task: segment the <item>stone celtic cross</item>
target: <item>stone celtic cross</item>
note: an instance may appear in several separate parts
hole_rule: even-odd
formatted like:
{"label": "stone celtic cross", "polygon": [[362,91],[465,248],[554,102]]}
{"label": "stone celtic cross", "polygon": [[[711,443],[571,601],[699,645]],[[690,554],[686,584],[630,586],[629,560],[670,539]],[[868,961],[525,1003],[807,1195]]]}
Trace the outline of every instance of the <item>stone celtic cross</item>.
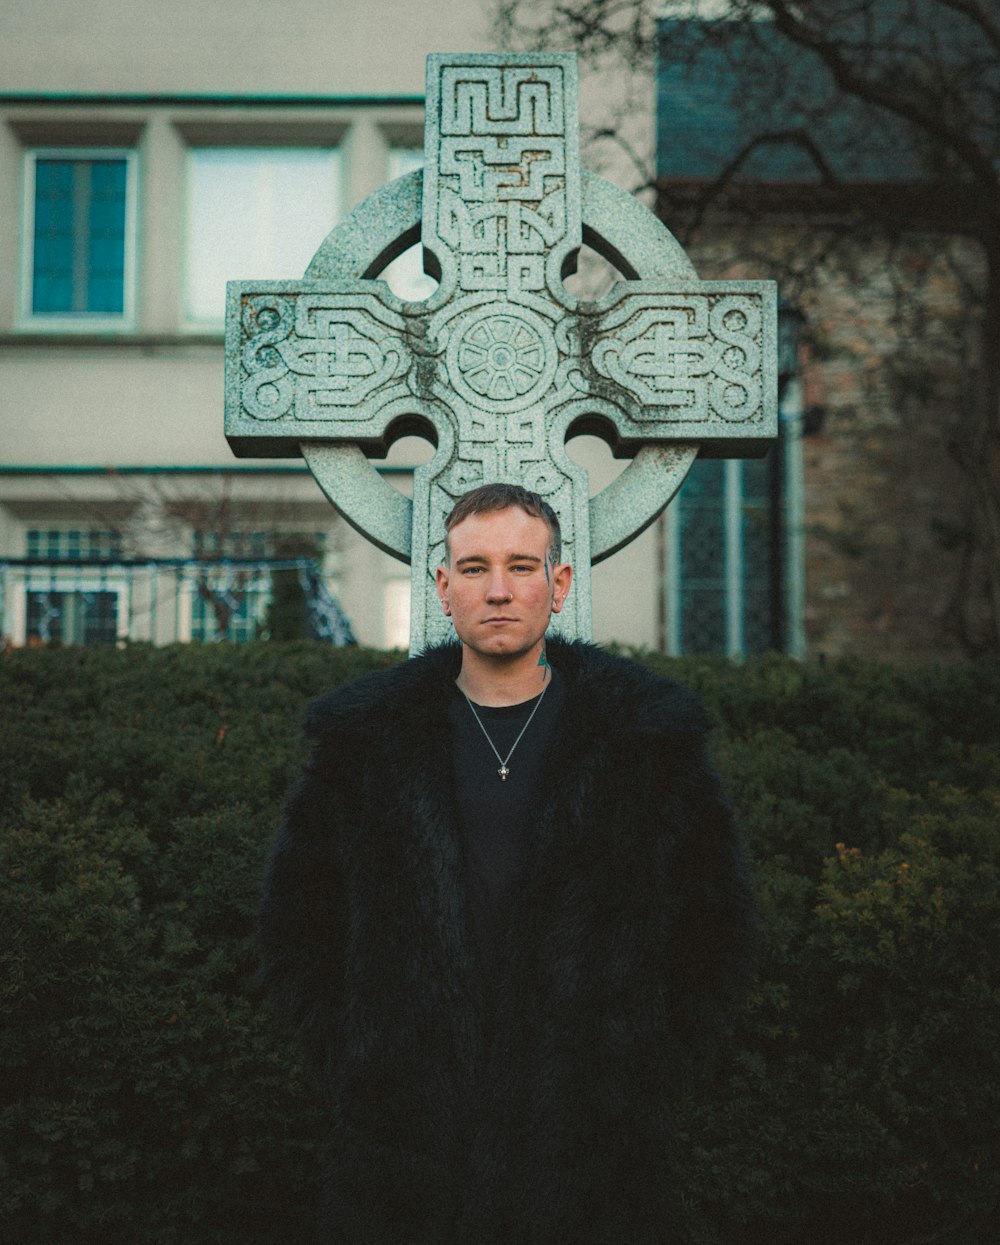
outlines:
{"label": "stone celtic cross", "polygon": [[[562,634],[587,638],[590,631],[590,564],[618,550],[653,521],[676,492],[696,455],[760,455],[776,434],[776,296],[771,282],[700,282],[680,247],[662,224],[630,195],[579,168],[576,57],[572,54],[439,54],[428,57],[424,167],[371,195],[326,237],[301,281],[233,281],[227,286],[226,435],[237,456],[302,455],[332,503],[360,532],[389,553],[411,562],[412,652],[451,634],[434,592],[434,570],[443,557],[444,519],[458,495],[481,481],[512,480],[544,495],[559,515],[576,584],[557,623]],[[379,477],[366,458],[381,456],[394,439],[416,431],[437,445],[433,459],[415,471],[412,503]],[[587,475],[565,452],[568,436],[595,432],[631,463],[613,484],[588,502]],[[389,262],[419,239],[438,288],[425,302],[402,302],[377,277]],[[583,242],[608,258],[626,278],[597,303],[577,300],[563,286]]]}

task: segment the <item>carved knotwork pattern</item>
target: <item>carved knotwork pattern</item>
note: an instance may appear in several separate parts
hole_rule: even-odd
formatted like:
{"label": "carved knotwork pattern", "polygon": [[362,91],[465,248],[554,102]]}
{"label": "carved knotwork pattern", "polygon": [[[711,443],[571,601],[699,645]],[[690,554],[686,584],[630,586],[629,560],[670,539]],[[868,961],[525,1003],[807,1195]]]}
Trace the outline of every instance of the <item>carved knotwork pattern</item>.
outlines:
{"label": "carved knotwork pattern", "polygon": [[252,418],[269,421],[288,417],[304,420],[349,418],[353,409],[364,419],[369,413],[361,409],[379,390],[385,390],[408,371],[412,360],[402,338],[404,318],[383,305],[376,296],[284,295],[262,293],[244,298],[243,319],[245,338],[241,356],[245,375],[241,389],[242,406]]}
{"label": "carved knotwork pattern", "polygon": [[604,323],[602,339],[595,345],[592,358],[595,368],[630,394],[656,419],[664,418],[664,408],[687,421],[708,422],[713,416],[728,422],[746,422],[760,413],[763,392],[760,299],[734,295],[658,298],[654,307],[643,295],[625,299],[623,308]]}
{"label": "carved knotwork pattern", "polygon": [[561,138],[565,132],[564,75],[561,65],[489,67],[488,65],[442,65],[441,85],[440,134],[444,137],[455,135],[494,135],[500,137],[550,135]]}
{"label": "carved knotwork pattern", "polygon": [[562,66],[500,68],[473,65],[442,67],[440,79],[441,133],[436,178],[434,229],[438,239],[459,257],[457,278],[462,291],[497,290],[515,297],[520,290],[542,291],[546,284],[546,255],[567,236],[567,156],[565,130],[565,76]]}

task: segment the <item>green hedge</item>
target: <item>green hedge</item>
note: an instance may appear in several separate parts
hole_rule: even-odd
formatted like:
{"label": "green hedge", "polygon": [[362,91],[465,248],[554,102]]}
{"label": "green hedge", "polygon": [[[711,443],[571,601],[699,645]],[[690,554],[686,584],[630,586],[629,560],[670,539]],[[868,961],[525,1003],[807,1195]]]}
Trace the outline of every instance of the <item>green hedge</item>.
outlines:
{"label": "green hedge", "polygon": [[[303,756],[296,724],[306,701],[323,689],[399,656],[297,643],[238,647],[13,652],[0,662],[0,1218],[4,1239],[23,1245],[272,1245],[310,1241],[309,1208],[323,1163],[322,1120],[303,1082],[295,1047],[254,995],[252,932],[260,875],[281,799]],[[760,974],[725,1056],[678,1112],[678,1245],[794,1245],[843,1242],[985,1244],[1000,1238],[1000,929],[1000,670],[984,667],[806,666],[769,658],[742,667],[647,657],[649,664],[698,688],[719,723],[713,749],[751,840],[765,919]]]}

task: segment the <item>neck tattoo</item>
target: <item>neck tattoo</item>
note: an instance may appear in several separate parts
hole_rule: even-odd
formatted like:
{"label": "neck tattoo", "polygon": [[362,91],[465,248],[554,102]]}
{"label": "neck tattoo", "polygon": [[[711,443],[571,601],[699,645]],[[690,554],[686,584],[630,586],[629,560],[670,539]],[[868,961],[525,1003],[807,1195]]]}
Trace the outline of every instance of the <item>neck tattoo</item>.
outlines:
{"label": "neck tattoo", "polygon": [[456,684],[463,695],[474,717],[497,759],[500,763],[500,767],[497,772],[502,781],[506,781],[510,771],[508,767],[508,763],[538,710],[551,681],[551,668],[548,667],[543,676],[545,682],[542,690],[536,702],[513,744],[509,750],[506,757],[502,757],[486,729],[473,703],[466,693],[459,680],[456,680]]}

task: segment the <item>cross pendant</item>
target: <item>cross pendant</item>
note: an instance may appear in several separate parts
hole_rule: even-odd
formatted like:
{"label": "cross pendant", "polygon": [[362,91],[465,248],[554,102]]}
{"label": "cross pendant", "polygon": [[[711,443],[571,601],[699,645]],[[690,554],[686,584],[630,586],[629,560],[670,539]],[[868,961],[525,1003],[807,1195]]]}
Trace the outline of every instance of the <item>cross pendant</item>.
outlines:
{"label": "cross pendant", "polygon": [[503,763],[498,771],[498,773],[503,781],[505,781],[510,771]]}

